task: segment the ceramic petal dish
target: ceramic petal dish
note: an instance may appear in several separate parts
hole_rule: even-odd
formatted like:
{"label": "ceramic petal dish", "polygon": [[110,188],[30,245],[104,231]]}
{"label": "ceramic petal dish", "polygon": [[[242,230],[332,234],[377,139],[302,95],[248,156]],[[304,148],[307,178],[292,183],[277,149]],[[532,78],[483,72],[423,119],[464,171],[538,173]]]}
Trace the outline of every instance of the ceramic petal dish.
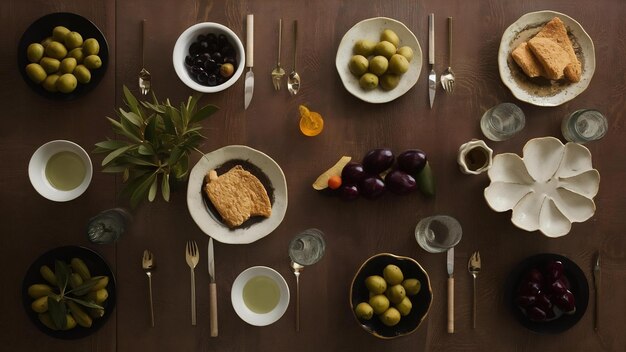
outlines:
{"label": "ceramic petal dish", "polygon": [[[540,11],[525,14],[505,30],[500,43],[498,58],[498,64],[501,79],[517,99],[538,106],[558,106],[574,98],[587,88],[595,71],[595,50],[592,40],[579,23],[567,15],[552,11]],[[560,83],[553,83],[551,87],[547,82],[541,85],[525,76],[523,72],[511,58],[511,52],[521,43],[530,39],[549,21],[554,17],[558,17],[564,22],[578,58],[582,66],[582,72],[580,81],[575,83],[564,82]]]}
{"label": "ceramic petal dish", "polygon": [[[422,65],[422,51],[418,41],[414,34],[402,23],[394,19],[383,17],[377,17],[364,20],[354,25],[343,37],[338,48],[336,58],[336,67],[343,84],[346,89],[354,96],[364,101],[372,103],[385,103],[396,99],[404,94],[414,86],[418,79]],[[348,65],[350,60],[353,55],[353,48],[356,42],[361,39],[367,39],[377,42],[380,40],[380,34],[385,29],[390,29],[394,31],[400,39],[400,46],[408,46],[412,48],[414,54],[413,58],[409,64],[409,69],[402,77],[397,87],[388,91],[384,91],[379,87],[373,90],[369,91],[362,89],[359,84],[359,78],[350,72]]]}
{"label": "ceramic petal dish", "polygon": [[523,158],[511,153],[498,154],[494,157],[493,164],[488,173],[491,182],[484,192],[485,199],[491,208],[499,213],[512,209],[512,223],[520,228],[529,231],[539,230],[548,237],[559,237],[568,234],[573,222],[585,222],[595,213],[595,204],[593,200],[599,189],[600,176],[597,170],[592,168],[591,153],[586,147],[576,143],[562,144],[560,140],[553,137],[534,138],[527,142],[523,149]]}

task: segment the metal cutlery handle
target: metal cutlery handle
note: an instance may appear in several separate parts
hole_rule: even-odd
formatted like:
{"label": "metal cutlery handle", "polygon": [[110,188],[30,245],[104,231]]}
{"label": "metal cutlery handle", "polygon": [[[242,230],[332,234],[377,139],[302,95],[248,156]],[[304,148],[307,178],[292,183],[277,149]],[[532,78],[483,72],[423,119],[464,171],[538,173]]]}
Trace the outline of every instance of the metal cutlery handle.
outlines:
{"label": "metal cutlery handle", "polygon": [[191,322],[194,327],[196,324],[196,305],[195,284],[195,274],[193,269],[190,270],[191,274]]}
{"label": "metal cutlery handle", "polygon": [[476,326],[476,277],[473,277],[473,296],[472,315],[472,326],[475,330]]}
{"label": "metal cutlery handle", "polygon": [[217,291],[215,283],[209,283],[210,313],[210,337],[218,337],[218,331],[217,308]]}
{"label": "metal cutlery handle", "polygon": [[246,18],[246,35],[247,33],[246,40],[246,67],[254,67],[253,63],[254,31],[254,19],[253,14],[248,14]]}
{"label": "metal cutlery handle", "polygon": [[143,18],[142,22],[142,26],[141,43],[141,66],[143,69],[144,65],[144,52],[145,34],[145,29],[147,20]]}
{"label": "metal cutlery handle", "polygon": [[299,275],[296,275],[296,332],[300,332],[300,294],[299,279]]}
{"label": "metal cutlery handle", "polygon": [[600,308],[599,303],[601,291],[600,288],[600,279],[599,277],[595,279],[596,287],[594,305],[594,317],[593,315],[594,321],[593,320],[594,327],[594,331],[598,331],[599,327]]}
{"label": "metal cutlery handle", "polygon": [[152,290],[151,273],[149,272],[147,273],[149,285],[149,301],[150,307],[151,323],[151,327],[154,327],[155,325],[154,313],[153,306],[153,297]]}
{"label": "metal cutlery handle", "polygon": [[435,61],[435,52],[434,31],[434,13],[430,13],[428,19],[429,17],[429,63],[430,65],[434,65]]}
{"label": "metal cutlery handle", "polygon": [[294,34],[294,48],[293,67],[293,72],[296,72],[296,65],[297,47],[298,27],[298,21],[296,20],[294,20],[293,28]]}
{"label": "metal cutlery handle", "polygon": [[448,17],[447,24],[448,22],[448,40],[449,60],[449,65],[447,66],[451,66],[452,56],[452,17]]}
{"label": "metal cutlery handle", "polygon": [[279,30],[278,49],[278,56],[277,65],[280,65],[281,59],[281,55],[282,37],[282,19],[283,18],[279,19]]}
{"label": "metal cutlery handle", "polygon": [[448,285],[448,311],[447,332],[450,333],[454,333],[454,277],[450,276],[447,281]]}

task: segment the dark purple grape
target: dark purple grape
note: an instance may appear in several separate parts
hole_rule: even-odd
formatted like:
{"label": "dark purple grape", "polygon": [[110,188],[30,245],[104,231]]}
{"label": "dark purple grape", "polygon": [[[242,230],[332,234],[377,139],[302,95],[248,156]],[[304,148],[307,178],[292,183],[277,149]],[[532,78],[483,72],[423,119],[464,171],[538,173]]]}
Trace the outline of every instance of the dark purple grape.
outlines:
{"label": "dark purple grape", "polygon": [[191,66],[193,66],[193,60],[191,56],[187,55],[185,58],[185,64],[190,67]]}
{"label": "dark purple grape", "polygon": [[537,296],[536,300],[535,305],[536,306],[540,308],[545,312],[552,310],[553,306],[552,302],[551,301],[551,297],[545,293],[544,292],[540,292]]}
{"label": "dark purple grape", "polygon": [[341,177],[343,181],[349,184],[358,184],[365,175],[364,167],[360,163],[354,162],[350,162],[342,169]]}
{"label": "dark purple grape", "polygon": [[529,318],[530,320],[537,321],[546,321],[547,317],[547,313],[538,307],[534,306],[532,307],[531,307],[526,310],[526,314]]}
{"label": "dark purple grape", "polygon": [[562,294],[568,290],[566,286],[562,280],[561,279],[557,279],[551,283],[549,288],[551,293],[555,295],[560,294]]}
{"label": "dark purple grape", "polygon": [[373,176],[368,176],[362,179],[359,185],[359,189],[361,194],[367,199],[373,200],[378,198],[384,194],[385,190],[385,184],[380,177],[375,175]]}
{"label": "dark purple grape", "polygon": [[201,49],[199,43],[195,42],[191,44],[189,48],[189,52],[192,56],[200,53]]}
{"label": "dark purple grape", "polygon": [[547,263],[545,273],[546,271],[547,279],[551,282],[558,279],[562,276],[563,272],[563,265],[561,261],[551,261]]}
{"label": "dark purple grape", "polygon": [[217,64],[216,63],[213,59],[209,58],[204,63],[204,67],[207,72],[209,72],[214,73],[217,68]]}
{"label": "dark purple grape", "polygon": [[385,180],[386,187],[392,192],[396,194],[402,195],[410,193],[417,189],[417,184],[415,179],[410,175],[400,170],[392,170],[386,175]]}
{"label": "dark purple grape", "polygon": [[209,86],[213,86],[217,85],[217,76],[215,74],[212,74],[208,75],[207,83]]}
{"label": "dark purple grape", "polygon": [[527,272],[525,276],[525,280],[540,283],[544,282],[543,281],[543,274],[536,268],[532,268],[531,270]]}
{"label": "dark purple grape", "polygon": [[519,290],[519,293],[523,295],[537,295],[540,291],[541,288],[540,283],[531,281],[526,281],[526,280],[521,283]]}
{"label": "dark purple grape", "polygon": [[533,295],[518,295],[516,299],[516,303],[519,307],[526,308],[531,306],[534,305],[537,299],[537,296]]}
{"label": "dark purple grape", "polygon": [[217,43],[217,37],[214,33],[210,33],[206,35],[206,41],[210,43]]}
{"label": "dark purple grape", "polygon": [[209,75],[205,72],[203,72],[199,74],[198,73],[197,78],[198,82],[202,84],[207,84]]}
{"label": "dark purple grape", "polygon": [[340,187],[339,194],[341,199],[346,200],[354,200],[358,198],[359,196],[359,190],[356,185],[343,185]]}
{"label": "dark purple grape", "polygon": [[575,305],[575,300],[573,294],[569,291],[565,291],[563,294],[555,295],[552,299],[552,301],[559,309],[568,314],[573,314],[576,308]]}
{"label": "dark purple grape", "polygon": [[385,148],[383,149],[377,149],[371,150],[364,156],[363,161],[363,166],[366,171],[372,174],[377,174],[382,172],[386,170],[392,166],[394,160],[394,156],[391,150]]}
{"label": "dark purple grape", "polygon": [[407,150],[398,155],[397,159],[398,167],[403,171],[408,173],[412,175],[417,175],[425,166],[427,161],[426,154],[422,151],[418,149],[410,149],[412,150]]}

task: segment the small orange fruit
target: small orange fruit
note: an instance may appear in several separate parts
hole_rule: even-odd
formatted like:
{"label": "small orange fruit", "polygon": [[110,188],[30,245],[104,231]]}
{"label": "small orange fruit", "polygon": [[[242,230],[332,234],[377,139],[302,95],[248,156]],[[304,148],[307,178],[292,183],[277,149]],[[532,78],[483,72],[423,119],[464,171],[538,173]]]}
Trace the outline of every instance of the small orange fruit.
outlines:
{"label": "small orange fruit", "polygon": [[342,182],[342,180],[340,176],[336,175],[332,176],[331,176],[328,181],[328,188],[333,189],[333,190],[337,189],[341,186]]}

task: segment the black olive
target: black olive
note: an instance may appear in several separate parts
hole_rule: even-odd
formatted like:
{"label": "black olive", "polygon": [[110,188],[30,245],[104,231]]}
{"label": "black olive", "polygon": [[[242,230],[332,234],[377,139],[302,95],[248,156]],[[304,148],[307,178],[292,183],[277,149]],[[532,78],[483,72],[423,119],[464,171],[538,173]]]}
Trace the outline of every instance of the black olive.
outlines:
{"label": "black olive", "polygon": [[192,67],[203,67],[205,59],[204,61],[202,57],[197,57],[198,58],[194,59]]}
{"label": "black olive", "polygon": [[236,61],[233,56],[228,56],[226,57],[225,57],[223,61],[225,62],[223,63],[229,63],[234,64],[232,65],[236,67]]}
{"label": "black olive", "polygon": [[206,84],[208,81],[209,75],[205,72],[203,72],[197,75],[197,77],[198,81],[202,84]]}
{"label": "black olive", "polygon": [[207,84],[210,86],[215,86],[217,83],[217,76],[214,74],[210,74],[209,76],[208,74],[208,79]]}
{"label": "black olive", "polygon": [[215,43],[209,43],[208,50],[209,53],[214,53],[218,51],[218,45]]}
{"label": "black olive", "polygon": [[201,52],[208,52],[209,43],[206,41],[200,41],[199,43]]}
{"label": "black olive", "polygon": [[217,43],[217,37],[214,33],[210,33],[206,35],[206,40],[210,43]]}
{"label": "black olive", "polygon": [[204,67],[207,72],[213,72],[217,67],[217,66],[216,62],[212,59],[207,59],[204,64]]}
{"label": "black olive", "polygon": [[189,48],[189,52],[191,55],[195,55],[199,53],[200,53],[200,45],[196,42],[195,42],[191,44]]}
{"label": "black olive", "polygon": [[203,68],[198,66],[193,66],[191,70],[193,74],[199,74],[205,72]]}
{"label": "black olive", "polygon": [[221,52],[224,57],[233,56],[234,52],[234,48],[230,45],[226,45],[222,48]]}
{"label": "black olive", "polygon": [[212,54],[211,53],[211,57],[215,62],[219,63],[223,63],[223,57],[221,53],[220,52],[216,52]]}
{"label": "black olive", "polygon": [[222,47],[228,44],[228,40],[226,36],[224,34],[220,34],[218,37],[218,41],[217,41],[219,46]]}
{"label": "black olive", "polygon": [[211,55],[208,53],[204,53],[200,55],[201,60],[202,58],[203,64],[207,60],[211,59]]}
{"label": "black olive", "polygon": [[193,64],[193,58],[192,60],[191,56],[187,55],[185,58],[185,64],[188,66],[192,66]]}
{"label": "black olive", "polygon": [[200,42],[204,41],[207,38],[203,35],[201,34],[197,36],[197,41]]}

